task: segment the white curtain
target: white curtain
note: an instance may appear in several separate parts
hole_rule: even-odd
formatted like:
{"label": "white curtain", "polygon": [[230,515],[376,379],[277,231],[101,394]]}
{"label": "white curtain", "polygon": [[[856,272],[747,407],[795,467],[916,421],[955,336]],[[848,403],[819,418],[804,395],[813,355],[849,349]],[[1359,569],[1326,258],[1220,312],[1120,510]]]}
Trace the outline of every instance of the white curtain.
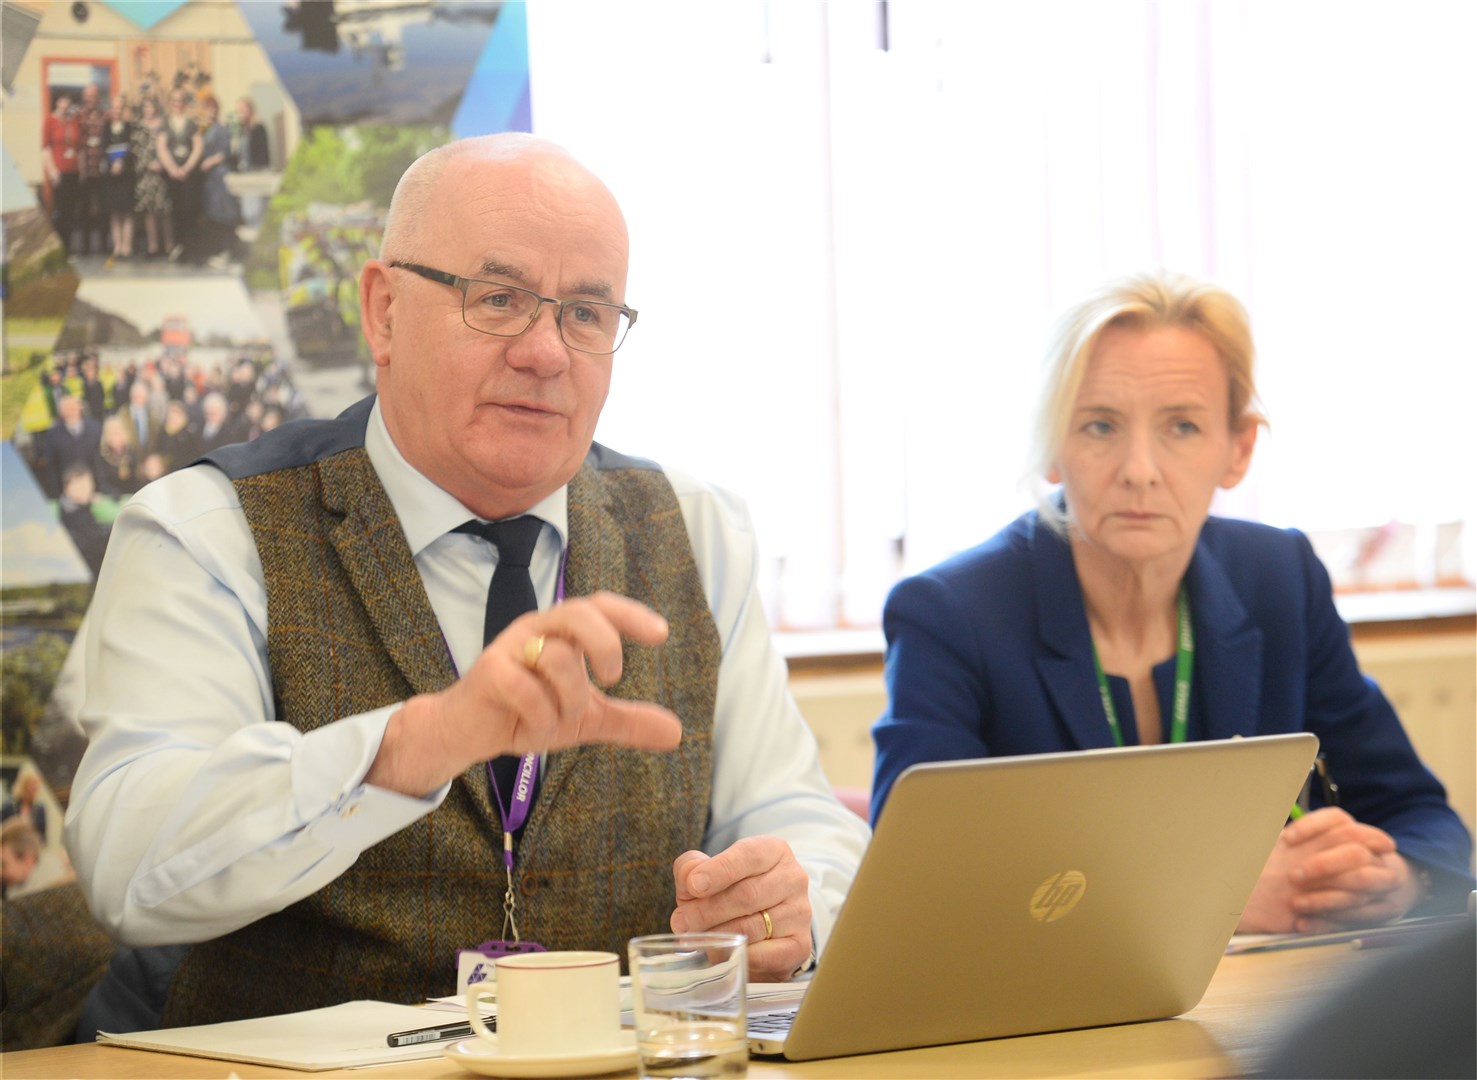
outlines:
{"label": "white curtain", "polygon": [[1107,276],[1159,265],[1214,279],[1251,308],[1269,418],[1251,477],[1219,510],[1313,529],[1473,520],[1471,425],[1476,354],[1463,317],[1477,292],[1477,152],[1472,135],[1477,69],[1470,56],[1477,4],[1409,3],[893,0],[580,3],[537,0],[529,8],[534,129],[571,148],[607,180],[626,209],[634,242],[629,301],[642,316],[621,354],[599,439],[729,485],[749,499],[762,542],[768,614],[777,625],[799,629],[874,624],[891,581],[987,537],[1030,503],[1020,483],[1041,350],[1053,316]]}

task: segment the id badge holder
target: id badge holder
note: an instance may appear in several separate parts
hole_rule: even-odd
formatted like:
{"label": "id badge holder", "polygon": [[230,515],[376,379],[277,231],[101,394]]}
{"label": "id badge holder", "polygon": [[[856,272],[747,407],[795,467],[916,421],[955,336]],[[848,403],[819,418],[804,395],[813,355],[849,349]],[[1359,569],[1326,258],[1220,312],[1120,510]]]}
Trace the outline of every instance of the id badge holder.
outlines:
{"label": "id badge holder", "polygon": [[504,898],[504,923],[502,929],[502,938],[485,941],[474,948],[459,950],[457,954],[458,974],[458,994],[465,994],[468,987],[480,982],[495,982],[496,976],[495,962],[502,957],[548,951],[546,947],[536,942],[521,940],[516,921],[516,899],[512,876],[511,836],[505,833],[505,864],[507,871],[507,885]]}
{"label": "id badge holder", "polygon": [[534,942],[488,940],[473,948],[457,950],[457,994],[465,995],[467,988],[478,983],[496,983],[496,961],[502,957],[548,951],[543,946]]}

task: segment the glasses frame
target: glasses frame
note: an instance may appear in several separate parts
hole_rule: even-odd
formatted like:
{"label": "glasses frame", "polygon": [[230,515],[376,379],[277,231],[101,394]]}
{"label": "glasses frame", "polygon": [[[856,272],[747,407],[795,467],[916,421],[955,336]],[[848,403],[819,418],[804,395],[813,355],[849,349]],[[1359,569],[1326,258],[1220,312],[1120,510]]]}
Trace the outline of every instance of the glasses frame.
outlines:
{"label": "glasses frame", "polygon": [[[425,279],[456,288],[462,295],[462,314],[464,325],[475,332],[498,337],[511,338],[520,336],[533,326],[546,303],[556,305],[556,322],[562,342],[571,349],[591,355],[613,355],[623,343],[631,328],[636,324],[638,312],[626,306],[588,300],[565,300],[543,296],[531,290],[505,282],[487,279],[467,278],[410,261],[392,260],[389,265],[395,268],[405,269]],[[519,291],[535,298],[539,303],[526,325],[513,334],[500,334],[474,326],[467,319],[466,304],[469,287],[474,284],[491,285]],[[611,350],[592,350],[571,343],[563,332],[563,315],[568,304],[591,305],[614,310],[624,314],[628,320],[626,330]]]}

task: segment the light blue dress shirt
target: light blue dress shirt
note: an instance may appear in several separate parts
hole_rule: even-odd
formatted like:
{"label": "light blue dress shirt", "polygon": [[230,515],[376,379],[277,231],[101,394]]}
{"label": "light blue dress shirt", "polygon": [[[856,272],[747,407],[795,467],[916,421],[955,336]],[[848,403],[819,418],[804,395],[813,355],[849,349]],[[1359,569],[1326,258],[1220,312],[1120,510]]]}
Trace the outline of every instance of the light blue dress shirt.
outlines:
{"label": "light blue dress shirt", "polygon": [[[203,465],[175,472],[141,490],[118,515],[84,632],[86,688],[81,720],[90,742],[73,786],[66,826],[67,844],[94,913],[118,941],[134,945],[189,943],[218,937],[310,895],[344,872],[364,850],[438,807],[450,785],[420,800],[363,783],[397,703],[304,733],[275,718],[266,650],[267,606],[260,560],[234,488],[220,471]],[[714,774],[705,850],[714,855],[744,836],[773,835],[788,841],[809,876],[817,946],[825,942],[869,836],[865,824],[835,801],[818,761],[816,743],[788,691],[786,665],[773,644],[756,592],[756,537],[741,499],[678,473],[666,472],[679,501],[722,648],[714,728]],[[466,670],[480,652],[484,600],[495,564],[490,545],[451,530],[475,515],[407,463],[391,440],[376,403],[366,433],[366,450],[391,499],[458,670]],[[567,531],[567,492],[561,489],[528,510],[545,521],[530,567],[541,607],[551,606]]]}

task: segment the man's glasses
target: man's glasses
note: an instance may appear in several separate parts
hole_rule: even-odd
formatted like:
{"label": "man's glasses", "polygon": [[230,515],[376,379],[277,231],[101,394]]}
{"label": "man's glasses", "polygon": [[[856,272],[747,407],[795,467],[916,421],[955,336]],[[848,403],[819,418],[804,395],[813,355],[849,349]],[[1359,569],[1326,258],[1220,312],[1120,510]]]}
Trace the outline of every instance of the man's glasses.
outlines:
{"label": "man's glasses", "polygon": [[638,313],[624,306],[584,300],[562,300],[541,296],[529,290],[499,282],[462,277],[415,263],[397,260],[390,263],[429,280],[459,289],[463,298],[462,311],[464,323],[473,330],[494,336],[515,337],[529,330],[545,303],[557,305],[556,320],[564,344],[575,350],[598,355],[612,354],[619,348]]}

